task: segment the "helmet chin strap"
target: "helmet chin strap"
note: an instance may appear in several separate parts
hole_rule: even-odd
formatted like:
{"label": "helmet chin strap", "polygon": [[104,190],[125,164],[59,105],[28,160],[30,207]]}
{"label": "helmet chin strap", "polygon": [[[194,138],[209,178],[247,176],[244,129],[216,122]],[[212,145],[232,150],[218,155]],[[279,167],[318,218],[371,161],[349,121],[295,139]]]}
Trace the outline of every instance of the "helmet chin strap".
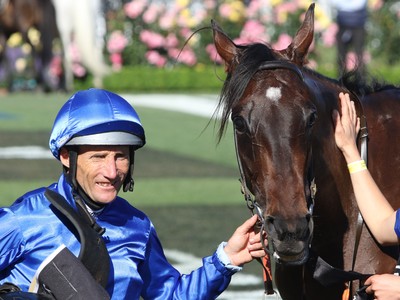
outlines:
{"label": "helmet chin strap", "polygon": [[105,229],[98,225],[93,217],[88,210],[86,206],[87,205],[93,210],[97,210],[102,209],[105,205],[97,203],[90,198],[82,189],[78,183],[76,179],[77,161],[77,151],[74,149],[69,149],[69,163],[70,167],[68,173],[64,167],[64,173],[65,171],[68,180],[72,186],[72,193],[77,206],[79,212],[90,225],[96,231],[101,235],[105,232]]}
{"label": "helmet chin strap", "polygon": [[69,170],[66,174],[69,181],[73,188],[74,193],[77,193],[91,209],[96,211],[97,210],[102,209],[105,205],[94,201],[86,194],[77,181],[76,177],[77,165],[77,151],[73,150],[69,150],[69,156],[70,166]]}
{"label": "helmet chin strap", "polygon": [[130,147],[130,166],[123,184],[123,191],[125,192],[130,191],[131,193],[134,189],[134,185],[133,174],[134,166],[135,152],[133,148],[134,147]]}

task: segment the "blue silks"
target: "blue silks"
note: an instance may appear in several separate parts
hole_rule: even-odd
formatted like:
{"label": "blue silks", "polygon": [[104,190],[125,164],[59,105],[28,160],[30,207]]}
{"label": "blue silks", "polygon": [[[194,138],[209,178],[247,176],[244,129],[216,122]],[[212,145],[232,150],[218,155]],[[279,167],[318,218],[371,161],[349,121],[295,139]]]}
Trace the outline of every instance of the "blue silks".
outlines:
{"label": "blue silks", "polygon": [[[106,288],[112,299],[118,300],[127,299],[132,300],[137,299],[141,296],[145,299],[215,299],[228,285],[234,271],[224,266],[216,254],[203,258],[203,266],[187,275],[182,275],[167,261],[153,225],[145,214],[132,206],[124,199],[117,197],[112,203],[108,204],[96,218],[97,223],[106,230],[103,236],[111,259],[111,265],[108,283]],[[54,213],[49,201],[44,196],[45,187],[30,192],[18,199],[9,208],[0,208],[0,283],[11,282],[27,291],[37,269],[44,259],[63,244],[73,253],[78,256],[80,248],[80,243],[74,235]],[[49,188],[64,196],[70,205],[75,207],[70,187],[62,174],[57,184],[52,184]]]}

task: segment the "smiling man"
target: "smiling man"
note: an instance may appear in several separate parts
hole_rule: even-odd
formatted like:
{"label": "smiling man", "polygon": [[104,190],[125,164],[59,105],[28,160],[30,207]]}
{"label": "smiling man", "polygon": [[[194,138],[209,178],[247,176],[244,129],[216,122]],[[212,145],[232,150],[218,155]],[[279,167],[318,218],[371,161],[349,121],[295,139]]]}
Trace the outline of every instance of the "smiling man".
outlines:
{"label": "smiling man", "polygon": [[[77,257],[80,252],[81,244],[73,229],[65,219],[65,215],[77,213],[88,224],[100,234],[109,257],[95,260],[97,271],[104,266],[105,280],[100,281],[111,299],[201,299],[214,299],[226,289],[233,274],[241,269],[241,266],[256,257],[261,257],[265,255],[259,236],[252,230],[257,220],[256,215],[243,223],[226,243],[221,243],[214,255],[203,258],[203,266],[188,275],[181,274],[167,261],[153,225],[147,216],[118,195],[121,188],[124,192],[133,190],[133,181],[132,177],[135,151],[145,145],[145,133],[137,113],[129,103],[119,96],[109,91],[94,89],[78,92],[71,97],[60,110],[55,120],[49,143],[53,155],[63,165],[63,172],[58,181],[46,188],[40,188],[24,195],[9,207],[0,209],[0,284],[11,283],[20,287],[23,291],[27,291],[36,272],[42,263],[56,251],[60,246],[64,246]],[[67,212],[64,216],[58,212],[52,198],[61,199]],[[92,256],[96,258],[97,252],[93,251]]]}
{"label": "smiling man", "polygon": [[[82,145],[79,149],[77,159],[77,164],[76,179],[79,185],[88,197],[86,200],[94,200],[92,204],[103,205],[110,203],[114,200],[123,184],[124,179],[127,177],[130,165],[130,150],[129,146],[86,146]],[[63,147],[60,155],[60,159],[63,165],[69,168],[70,163],[69,156],[69,152]]]}

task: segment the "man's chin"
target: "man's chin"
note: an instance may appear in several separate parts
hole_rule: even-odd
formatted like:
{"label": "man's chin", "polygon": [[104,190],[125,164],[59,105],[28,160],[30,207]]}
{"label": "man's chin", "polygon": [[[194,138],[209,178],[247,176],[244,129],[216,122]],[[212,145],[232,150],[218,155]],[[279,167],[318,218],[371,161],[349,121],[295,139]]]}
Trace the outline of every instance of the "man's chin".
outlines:
{"label": "man's chin", "polygon": [[96,203],[103,204],[103,205],[108,204],[114,201],[117,195],[117,193],[112,193],[105,195],[104,196],[104,193],[98,197],[96,197],[93,199]]}

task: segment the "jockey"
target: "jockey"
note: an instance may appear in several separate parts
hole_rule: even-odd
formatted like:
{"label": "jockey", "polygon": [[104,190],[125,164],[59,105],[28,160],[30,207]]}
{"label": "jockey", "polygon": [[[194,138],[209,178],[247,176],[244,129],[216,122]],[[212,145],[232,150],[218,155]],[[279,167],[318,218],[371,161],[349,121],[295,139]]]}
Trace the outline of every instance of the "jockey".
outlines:
{"label": "jockey", "polygon": [[[28,291],[32,284],[32,280],[43,262],[55,252],[60,246],[64,246],[76,256],[81,258],[80,249],[83,244],[70,225],[49,200],[51,195],[55,195],[74,211],[101,236],[109,256],[100,258],[97,265],[107,275],[98,281],[106,290],[111,299],[210,299],[214,299],[227,288],[233,274],[240,270],[242,265],[265,255],[260,239],[260,235],[254,232],[253,227],[258,219],[255,215],[240,226],[228,241],[221,243],[214,255],[203,258],[203,266],[188,275],[182,275],[167,261],[153,225],[147,216],[118,195],[121,188],[125,191],[133,191],[134,152],[145,145],[145,133],[138,115],[129,103],[121,97],[108,91],[97,89],[76,92],[63,106],[56,117],[50,138],[49,144],[54,157],[62,162],[63,172],[58,181],[45,188],[40,188],[29,192],[18,199],[10,207],[0,208],[0,284],[9,283],[19,286],[22,291]],[[97,251],[93,251],[92,256],[96,259]],[[82,258],[83,265],[88,266]]]}

